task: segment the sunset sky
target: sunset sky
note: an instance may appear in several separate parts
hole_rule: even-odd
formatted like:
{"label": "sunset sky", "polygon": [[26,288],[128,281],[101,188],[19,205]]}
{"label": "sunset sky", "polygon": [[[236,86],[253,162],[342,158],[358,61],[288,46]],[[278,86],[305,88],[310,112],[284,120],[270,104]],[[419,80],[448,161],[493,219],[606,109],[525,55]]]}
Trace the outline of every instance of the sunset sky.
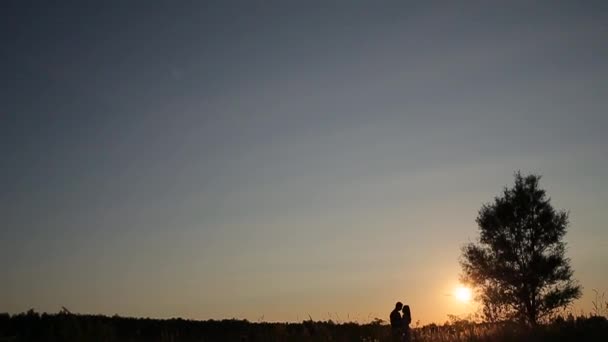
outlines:
{"label": "sunset sky", "polygon": [[0,3],[0,312],[57,311],[64,305],[73,312],[201,319],[244,318],[254,321],[300,321],[308,318],[368,321],[375,316],[386,320],[396,300],[410,304],[414,322],[445,322],[447,315],[474,312],[475,304],[457,301],[460,246],[477,238],[476,211],[512,182],[514,171],[539,173],[555,208],[570,210],[571,225],[566,238],[575,275],[585,289],[575,308],[590,311],[594,288],[608,290],[608,2],[490,2],[315,1],[8,1]]}

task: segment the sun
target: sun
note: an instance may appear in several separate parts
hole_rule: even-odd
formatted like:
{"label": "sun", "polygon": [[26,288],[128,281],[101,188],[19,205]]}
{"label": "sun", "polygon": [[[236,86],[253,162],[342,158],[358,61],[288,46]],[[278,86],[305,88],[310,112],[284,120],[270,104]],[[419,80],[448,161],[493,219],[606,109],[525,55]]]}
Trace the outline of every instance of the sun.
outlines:
{"label": "sun", "polygon": [[471,301],[472,297],[472,292],[470,288],[464,286],[460,286],[455,289],[454,294],[455,298],[462,302],[463,302],[467,303]]}

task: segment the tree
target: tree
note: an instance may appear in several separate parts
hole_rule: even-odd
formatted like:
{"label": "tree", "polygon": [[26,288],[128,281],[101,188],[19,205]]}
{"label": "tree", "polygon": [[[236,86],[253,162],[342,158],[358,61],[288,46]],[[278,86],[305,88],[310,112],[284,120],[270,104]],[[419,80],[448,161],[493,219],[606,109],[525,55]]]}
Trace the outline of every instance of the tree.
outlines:
{"label": "tree", "polygon": [[476,220],[480,233],[479,242],[466,244],[462,249],[461,266],[463,271],[462,280],[475,288],[483,308],[483,315],[490,321],[513,319],[535,326],[540,321],[581,296],[581,288],[572,277],[574,273],[569,265],[570,261],[565,255],[565,245],[563,238],[569,223],[567,211],[555,211],[544,191],[539,186],[540,175],[523,176],[517,171],[514,186],[503,190],[502,194],[489,203],[482,206]]}

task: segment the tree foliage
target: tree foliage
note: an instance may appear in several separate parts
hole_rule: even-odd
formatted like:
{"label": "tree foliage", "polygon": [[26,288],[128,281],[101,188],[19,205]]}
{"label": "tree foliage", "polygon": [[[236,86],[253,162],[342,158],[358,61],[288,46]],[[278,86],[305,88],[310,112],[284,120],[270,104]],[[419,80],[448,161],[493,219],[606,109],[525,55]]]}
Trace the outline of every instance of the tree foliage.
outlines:
{"label": "tree foliage", "polygon": [[476,220],[480,234],[478,242],[465,245],[462,250],[461,264],[463,272],[462,280],[475,287],[483,307],[484,316],[490,321],[513,319],[533,325],[581,296],[581,288],[573,279],[573,272],[565,255],[566,248],[563,239],[569,223],[567,211],[556,211],[552,206],[544,190],[539,187],[540,176],[534,175],[523,176],[518,171],[515,175],[515,185],[511,188],[505,188],[501,195],[495,198],[493,202],[483,205],[479,212]]}

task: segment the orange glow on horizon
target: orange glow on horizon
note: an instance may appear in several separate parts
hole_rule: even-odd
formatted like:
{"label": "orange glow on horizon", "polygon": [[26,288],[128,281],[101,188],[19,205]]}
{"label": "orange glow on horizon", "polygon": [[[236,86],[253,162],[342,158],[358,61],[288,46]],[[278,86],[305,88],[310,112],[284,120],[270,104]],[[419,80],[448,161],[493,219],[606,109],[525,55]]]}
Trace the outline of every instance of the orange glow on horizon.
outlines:
{"label": "orange glow on horizon", "polygon": [[472,299],[472,292],[470,288],[463,286],[458,286],[454,291],[454,297],[458,300],[465,303],[469,303]]}

